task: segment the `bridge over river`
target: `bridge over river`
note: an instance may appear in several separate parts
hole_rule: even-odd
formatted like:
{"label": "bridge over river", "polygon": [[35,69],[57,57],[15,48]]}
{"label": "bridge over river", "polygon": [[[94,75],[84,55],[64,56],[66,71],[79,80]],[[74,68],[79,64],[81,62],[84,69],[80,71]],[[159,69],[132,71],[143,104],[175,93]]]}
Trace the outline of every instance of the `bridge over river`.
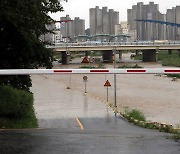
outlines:
{"label": "bridge over river", "polygon": [[165,41],[161,41],[153,42],[149,41],[145,41],[143,42],[91,42],[71,43],[62,43],[56,44],[52,46],[48,46],[48,48],[52,48],[54,52],[61,52],[62,54],[62,63],[64,64],[68,64],[70,59],[70,53],[73,52],[85,52],[87,57],[87,52],[90,51],[102,51],[103,55],[103,61],[106,62],[112,62],[113,58],[112,58],[114,53],[119,53],[120,56],[118,57],[121,57],[123,51],[128,51],[126,50],[133,51],[141,51],[143,55],[143,61],[146,62],[155,62],[157,61],[157,57],[159,50],[168,50],[170,53],[172,49],[173,50],[178,50],[180,53],[180,42],[178,41],[173,42]]}

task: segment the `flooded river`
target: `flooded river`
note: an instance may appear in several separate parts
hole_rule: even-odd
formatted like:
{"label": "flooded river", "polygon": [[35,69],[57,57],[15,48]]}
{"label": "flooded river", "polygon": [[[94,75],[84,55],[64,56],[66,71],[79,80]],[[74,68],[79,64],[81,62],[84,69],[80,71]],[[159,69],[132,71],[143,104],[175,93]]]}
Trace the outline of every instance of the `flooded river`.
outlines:
{"label": "flooded river", "polygon": [[[142,111],[145,115],[148,120],[167,123],[176,126],[180,123],[180,99],[179,95],[180,91],[180,80],[178,81],[172,82],[170,78],[162,76],[157,76],[150,74],[143,75],[141,74],[127,75],[129,74],[123,74],[121,75],[117,75],[117,104],[122,110],[127,107],[131,109],[135,108]],[[32,76],[33,86],[32,90],[35,94],[35,109],[39,118],[45,117],[44,113],[48,109],[52,117],[50,118],[56,118],[60,112],[60,108],[58,105],[57,100],[61,100],[66,101],[70,103],[69,105],[78,101],[83,101],[83,95],[85,88],[83,77],[85,74],[74,74],[70,75],[56,75],[36,76]],[[101,101],[102,105],[107,99],[107,90],[104,86],[106,80],[110,80],[111,86],[108,91],[109,103],[114,104],[114,75],[88,75],[87,89],[88,97]],[[148,68],[155,67],[163,67],[157,63],[139,63],[138,65]],[[56,68],[79,68],[80,64],[71,64],[69,65],[57,65]],[[39,91],[38,86],[42,85],[48,82],[48,86],[51,90],[49,94],[44,91],[45,87]],[[107,64],[105,68],[112,68],[114,64]],[[45,100],[43,99],[44,95],[48,95],[49,98]],[[48,101],[52,103],[51,105],[47,105],[44,101]],[[75,96],[71,94],[72,91],[76,92]],[[35,86],[38,81],[39,85]],[[69,90],[68,92],[64,93],[65,91]],[[70,87],[70,89],[65,88]]]}

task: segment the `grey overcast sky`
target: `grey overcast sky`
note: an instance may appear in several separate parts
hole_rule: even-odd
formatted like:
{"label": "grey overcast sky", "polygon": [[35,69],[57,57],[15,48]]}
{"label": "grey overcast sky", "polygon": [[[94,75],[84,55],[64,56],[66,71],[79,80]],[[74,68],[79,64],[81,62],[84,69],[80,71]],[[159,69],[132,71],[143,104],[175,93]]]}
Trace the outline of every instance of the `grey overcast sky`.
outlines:
{"label": "grey overcast sky", "polygon": [[134,5],[138,3],[136,2],[143,2],[144,4],[148,4],[148,3],[153,1],[155,4],[159,4],[159,9],[161,13],[165,13],[166,11],[166,9],[170,9],[175,6],[180,5],[180,0],[68,0],[68,2],[61,2],[64,9],[64,12],[58,12],[60,13],[52,14],[51,17],[55,20],[60,20],[60,17],[64,16],[67,14],[69,14],[72,20],[75,17],[80,17],[81,19],[85,19],[86,27],[87,29],[89,26],[89,8],[95,8],[95,6],[99,6],[101,8],[105,6],[107,6],[109,10],[110,9],[114,9],[114,10],[119,12],[119,15],[120,21],[127,21],[127,9],[131,9],[133,4]]}

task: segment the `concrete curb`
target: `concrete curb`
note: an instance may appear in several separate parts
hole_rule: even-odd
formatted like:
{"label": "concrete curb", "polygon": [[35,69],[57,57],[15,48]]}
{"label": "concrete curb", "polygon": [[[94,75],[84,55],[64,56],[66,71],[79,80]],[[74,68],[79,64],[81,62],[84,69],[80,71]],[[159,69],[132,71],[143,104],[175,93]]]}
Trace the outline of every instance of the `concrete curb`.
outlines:
{"label": "concrete curb", "polygon": [[114,113],[119,114],[120,117],[122,117],[128,121],[132,123],[141,127],[153,129],[156,129],[160,131],[161,132],[167,132],[171,133],[180,132],[180,128],[176,128],[172,126],[174,125],[170,124],[168,124],[161,122],[163,123],[159,122],[144,121],[140,121],[131,117],[126,113],[120,112],[117,107],[111,106],[109,106],[113,109]]}
{"label": "concrete curb", "polygon": [[[105,103],[105,104],[108,108],[112,108],[114,112],[115,113],[119,115],[119,116],[127,121],[128,121],[134,124],[144,128],[156,129],[162,132],[162,131],[165,132],[175,133],[176,132],[180,132],[180,128],[174,128],[172,124],[168,124],[159,122],[141,121],[138,120],[133,118],[134,117],[131,117],[127,114],[124,112],[124,113],[119,110],[118,109],[118,108],[114,106],[111,102],[103,101],[101,99],[101,102]],[[86,95],[92,96],[94,97],[92,98],[99,100],[99,98],[95,97],[93,95],[89,94]]]}

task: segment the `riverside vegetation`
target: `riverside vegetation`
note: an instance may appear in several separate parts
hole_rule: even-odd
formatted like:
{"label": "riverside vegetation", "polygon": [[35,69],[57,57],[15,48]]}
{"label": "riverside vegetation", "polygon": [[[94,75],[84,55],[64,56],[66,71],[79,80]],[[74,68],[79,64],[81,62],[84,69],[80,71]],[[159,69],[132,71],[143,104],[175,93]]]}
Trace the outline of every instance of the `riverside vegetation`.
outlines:
{"label": "riverside vegetation", "polygon": [[177,128],[173,128],[173,126],[171,125],[166,124],[162,123],[153,122],[149,121],[146,121],[146,118],[143,112],[139,111],[138,109],[134,109],[130,110],[127,108],[126,107],[124,113],[119,112],[121,113],[120,114],[130,122],[136,124],[134,125],[138,125],[138,126],[150,129],[157,129],[161,132],[165,132],[170,133],[174,135],[173,138],[177,141],[179,141],[180,139],[180,127],[178,126]]}
{"label": "riverside vegetation", "polygon": [[[169,66],[180,67],[180,51],[174,50],[170,52],[169,53],[167,49],[166,51],[160,51],[158,54],[158,61],[161,61],[162,62],[162,66]],[[180,78],[180,74],[169,74],[166,76],[171,77],[175,77]],[[135,59],[138,60],[142,60],[142,55],[138,55],[134,56]]]}
{"label": "riverside vegetation", "polygon": [[1,129],[12,128],[33,128],[38,127],[38,123],[37,119],[35,115],[33,104],[33,97],[32,93],[22,90],[20,90],[13,88],[9,86],[0,86],[0,127]]}
{"label": "riverside vegetation", "polygon": [[[0,4],[0,51],[0,69],[37,69],[41,67],[46,68],[52,68],[53,56],[51,49],[46,48],[45,45],[49,45],[49,42],[44,42],[46,41],[39,38],[44,35],[48,33],[52,33],[52,31],[48,29],[47,25],[51,24],[54,20],[50,17],[50,13],[55,13],[63,10],[60,0],[40,0],[36,1],[22,0],[3,0]],[[37,127],[37,120],[35,116],[33,105],[33,96],[30,91],[30,87],[32,86],[30,75],[0,75],[0,128],[28,128]]]}
{"label": "riverside vegetation", "polygon": [[[179,51],[175,50],[172,50],[174,51],[168,53],[168,50],[163,50],[165,51],[159,51],[158,56],[158,61],[162,61],[162,65],[165,66],[171,66],[180,67],[180,58]],[[142,60],[142,55],[137,55],[133,56],[134,58],[134,59],[138,60]]]}

